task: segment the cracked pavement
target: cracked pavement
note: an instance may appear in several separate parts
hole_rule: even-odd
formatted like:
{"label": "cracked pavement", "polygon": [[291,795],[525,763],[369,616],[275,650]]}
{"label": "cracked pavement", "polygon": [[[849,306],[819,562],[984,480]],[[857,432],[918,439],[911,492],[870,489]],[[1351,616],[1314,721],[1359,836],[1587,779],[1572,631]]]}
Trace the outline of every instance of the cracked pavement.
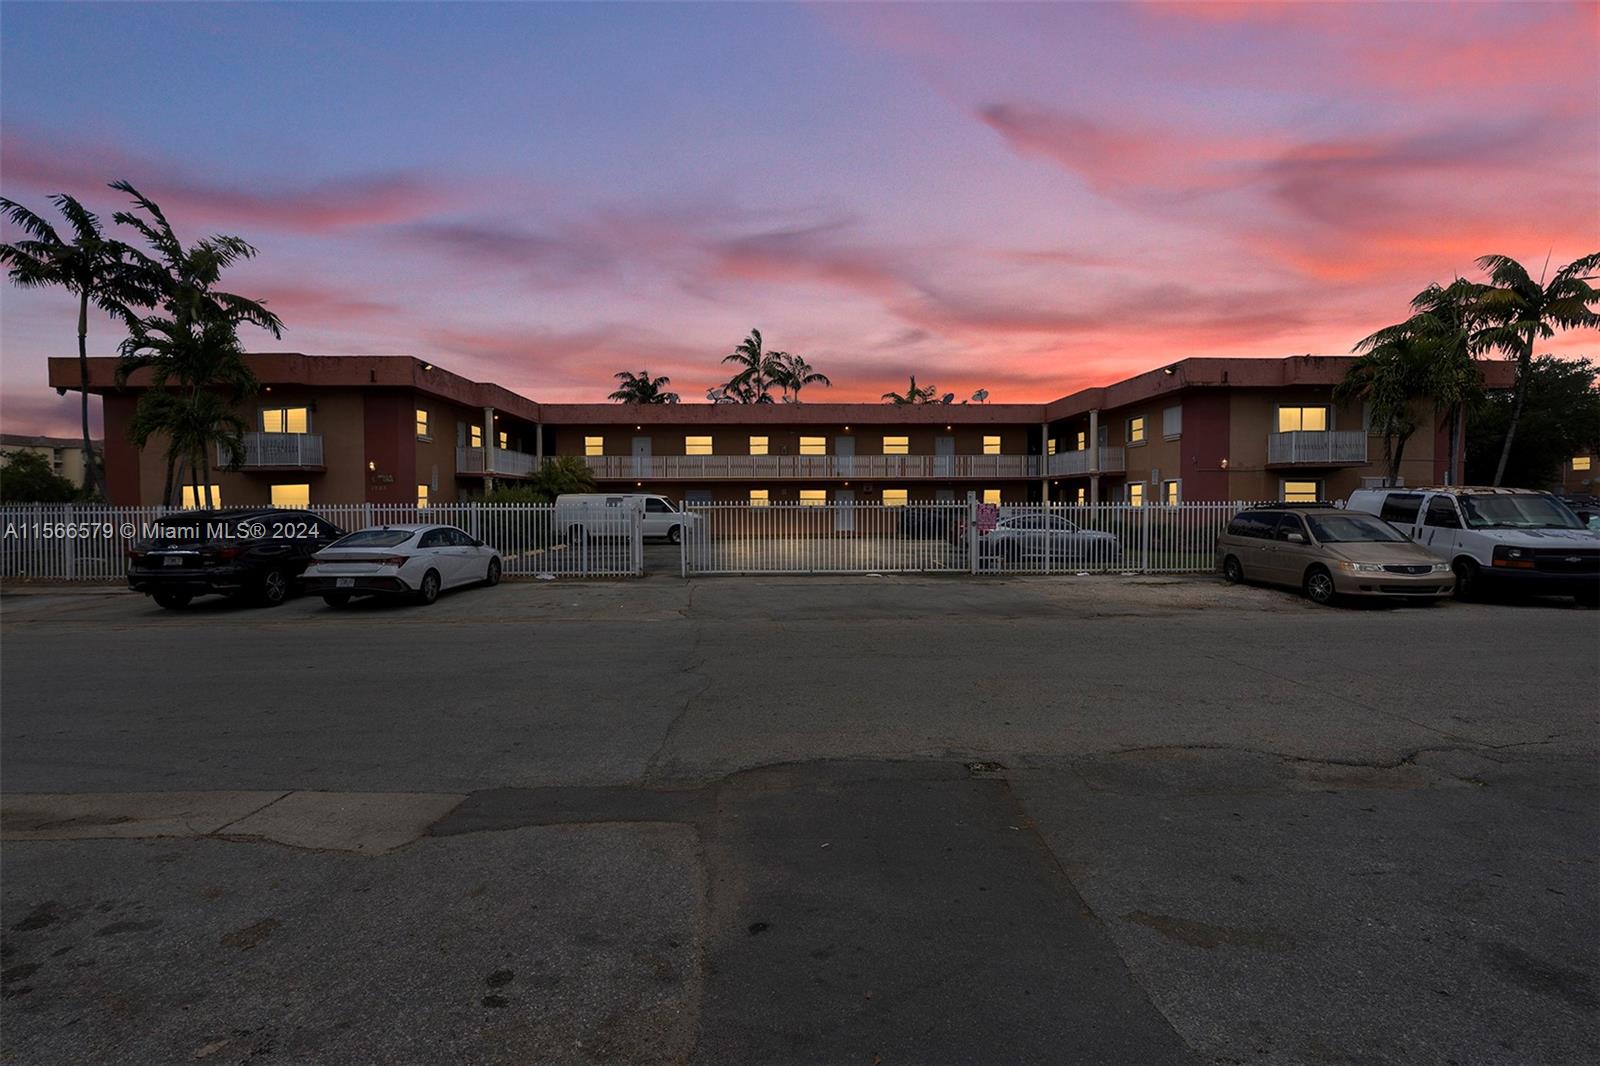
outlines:
{"label": "cracked pavement", "polygon": [[850,579],[681,581],[655,577],[636,582],[511,584],[446,597],[429,610],[376,605],[335,613],[303,599],[269,612],[215,605],[171,615],[119,591],[37,589],[0,600],[4,1062],[1305,1062],[1579,1063],[1600,1059],[1597,859],[1600,614],[1542,603],[1325,611],[1281,592],[1189,579]]}

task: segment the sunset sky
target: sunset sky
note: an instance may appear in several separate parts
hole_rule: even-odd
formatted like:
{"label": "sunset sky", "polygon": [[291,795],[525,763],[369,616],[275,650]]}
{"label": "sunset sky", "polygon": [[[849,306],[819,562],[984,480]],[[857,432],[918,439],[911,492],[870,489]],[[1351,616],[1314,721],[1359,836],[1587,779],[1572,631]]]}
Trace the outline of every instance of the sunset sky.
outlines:
{"label": "sunset sky", "polygon": [[[602,400],[616,370],[648,367],[693,401],[726,375],[718,362],[752,325],[834,378],[827,399],[873,400],[910,374],[963,397],[984,386],[996,401],[1038,401],[1193,355],[1335,354],[1404,313],[1409,295],[1495,251],[1537,267],[1600,249],[1600,6],[1549,4],[624,5],[5,5],[0,14],[0,189],[37,210],[49,192],[71,191],[108,216],[123,203],[104,183],[125,177],[161,203],[185,237],[236,232],[261,251],[226,287],[268,301],[289,326],[282,341],[249,333],[249,349],[416,355],[545,401]],[[7,432],[72,432],[75,405],[45,388],[44,358],[75,353],[73,298],[6,287],[0,295],[0,412]],[[113,355],[119,336],[103,317],[91,323],[91,354]],[[1595,334],[1572,334],[1550,350],[1600,355]]]}

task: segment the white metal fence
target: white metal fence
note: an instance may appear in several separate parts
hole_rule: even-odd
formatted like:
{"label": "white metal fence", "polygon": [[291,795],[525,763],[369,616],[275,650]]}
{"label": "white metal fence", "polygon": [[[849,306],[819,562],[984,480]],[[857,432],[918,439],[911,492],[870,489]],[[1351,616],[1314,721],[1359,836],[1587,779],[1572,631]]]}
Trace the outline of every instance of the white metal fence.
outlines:
{"label": "white metal fence", "polygon": [[[390,523],[434,522],[458,526],[499,550],[505,574],[598,577],[637,576],[643,574],[643,544],[639,516],[630,511],[623,536],[571,537],[556,533],[553,505],[483,504],[437,504],[426,507],[361,504],[313,506],[307,509],[347,532]],[[184,513],[170,508],[56,504],[14,505],[0,506],[0,577],[95,581],[120,579],[126,574],[126,549],[152,536],[155,524]]]}
{"label": "white metal fence", "polygon": [[1214,542],[1243,504],[1233,502],[1135,506],[1128,504],[1071,505],[1067,504],[981,505],[970,502],[925,503],[888,507],[877,504],[830,503],[815,505],[788,503],[755,506],[740,504],[696,505],[681,547],[683,574],[886,573],[1015,573],[1206,572],[1215,568]]}
{"label": "white metal fence", "polygon": [[[1243,503],[1195,503],[1149,506],[1044,504],[985,506],[968,501],[886,506],[879,504],[715,504],[694,506],[674,563],[683,575],[846,573],[1031,573],[1206,572],[1214,568],[1214,542]],[[465,503],[417,507],[363,504],[314,506],[308,509],[346,531],[389,523],[434,522],[456,525],[500,550],[505,574],[604,577],[641,576],[646,568],[640,516],[630,511],[623,536],[577,537],[556,528],[554,506]],[[0,576],[61,580],[118,580],[125,574],[126,549],[149,536],[157,520],[183,513],[164,508],[79,505],[7,505],[0,508]]]}

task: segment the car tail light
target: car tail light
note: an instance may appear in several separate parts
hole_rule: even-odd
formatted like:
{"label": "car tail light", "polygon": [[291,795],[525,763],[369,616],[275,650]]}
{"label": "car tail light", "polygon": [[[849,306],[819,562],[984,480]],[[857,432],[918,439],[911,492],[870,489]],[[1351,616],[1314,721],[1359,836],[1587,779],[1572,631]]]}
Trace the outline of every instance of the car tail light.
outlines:
{"label": "car tail light", "polygon": [[244,554],[245,548],[238,546],[231,546],[218,549],[212,553],[215,559],[225,561],[235,560]]}
{"label": "car tail light", "polygon": [[129,547],[125,549],[125,557],[132,560],[142,559],[147,554],[146,549],[135,547]]}
{"label": "car tail light", "polygon": [[410,558],[406,556],[389,556],[378,561],[383,565],[396,566],[403,566]]}

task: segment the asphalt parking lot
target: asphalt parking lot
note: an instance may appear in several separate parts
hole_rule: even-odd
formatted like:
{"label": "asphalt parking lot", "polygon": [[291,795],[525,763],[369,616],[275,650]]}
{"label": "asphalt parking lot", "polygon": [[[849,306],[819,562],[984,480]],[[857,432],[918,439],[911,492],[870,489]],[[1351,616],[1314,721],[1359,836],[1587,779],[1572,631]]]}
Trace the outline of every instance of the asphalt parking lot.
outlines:
{"label": "asphalt parking lot", "polygon": [[0,771],[3,775],[4,1062],[1173,1062],[1580,1063],[1600,1059],[1597,842],[1600,838],[1600,614],[1560,602],[1323,609],[1284,592],[1189,578],[678,579],[660,575],[637,581],[516,583],[447,595],[430,608],[361,603],[339,612],[306,598],[269,611],[204,601],[175,614],[121,591],[32,589],[0,598]]}

